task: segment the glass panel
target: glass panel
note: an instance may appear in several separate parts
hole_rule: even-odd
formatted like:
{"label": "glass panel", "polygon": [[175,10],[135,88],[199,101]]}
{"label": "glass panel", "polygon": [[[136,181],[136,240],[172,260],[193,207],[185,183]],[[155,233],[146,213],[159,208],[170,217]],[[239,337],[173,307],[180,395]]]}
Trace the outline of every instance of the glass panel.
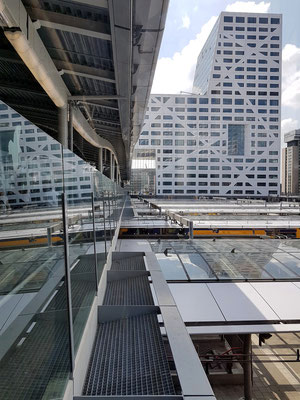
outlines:
{"label": "glass panel", "polygon": [[64,277],[64,238],[62,227],[61,195],[63,191],[62,181],[61,146],[54,140],[34,126],[23,128],[24,121],[23,117],[17,117],[20,126],[13,128],[0,128],[0,288],[0,365],[1,399],[62,399],[71,369],[66,287]]}
{"label": "glass panel", "polygon": [[156,256],[166,280],[187,280],[187,277],[181,264],[177,256],[178,255],[172,254],[165,256],[164,254],[158,253]]}
{"label": "glass panel", "polygon": [[191,280],[196,279],[207,279],[211,280],[211,279],[215,280],[217,278],[216,277],[203,258],[198,254],[194,253],[195,254],[180,254],[179,257],[183,263],[186,270]]}
{"label": "glass panel", "polygon": [[216,275],[219,279],[243,279],[242,275],[231,262],[227,257],[227,253],[226,255],[219,253],[201,253],[202,256],[212,269]]}
{"label": "glass panel", "polygon": [[226,255],[226,257],[233,267],[246,279],[271,279],[273,278],[256,263],[255,254],[248,255],[240,253],[231,253]]}
{"label": "glass panel", "polygon": [[[295,274],[293,273],[277,260],[270,255],[260,255],[260,258],[259,263],[263,269],[273,277],[273,278],[278,279],[290,279],[295,277]],[[253,254],[248,255],[252,257],[253,257]]]}
{"label": "glass panel", "polygon": [[[67,204],[68,229],[69,235],[69,265],[71,272],[72,318],[73,316],[74,349],[76,354],[85,325],[96,294],[95,260],[93,242],[92,194],[93,186],[93,175],[95,168],[84,162],[69,150],[63,149],[63,155],[64,177],[65,189]],[[87,254],[88,250],[91,250],[91,254]]]}
{"label": "glass panel", "polygon": [[274,258],[275,258],[288,268],[290,270],[294,272],[295,276],[295,278],[298,278],[300,275],[300,259],[295,257],[300,256],[300,254],[299,253],[295,254],[295,256],[292,254],[284,254],[278,253],[280,254],[274,254]]}

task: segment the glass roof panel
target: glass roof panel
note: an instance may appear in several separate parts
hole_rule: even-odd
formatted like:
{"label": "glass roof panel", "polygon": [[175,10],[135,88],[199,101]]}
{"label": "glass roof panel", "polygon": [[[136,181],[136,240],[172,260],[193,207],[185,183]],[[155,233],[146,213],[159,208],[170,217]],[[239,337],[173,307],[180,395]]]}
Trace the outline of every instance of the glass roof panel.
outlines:
{"label": "glass roof panel", "polygon": [[[297,277],[300,276],[300,259],[291,254],[277,253],[279,254],[274,254],[274,258],[275,258],[283,264],[290,270],[295,273]],[[300,256],[299,252],[298,255],[299,256]]]}
{"label": "glass roof panel", "polygon": [[264,265],[264,269],[272,276],[276,279],[290,279],[295,278],[295,274],[289,270],[282,264],[277,260],[275,258],[271,257],[268,262]]}
{"label": "glass roof panel", "polygon": [[187,280],[187,277],[180,261],[179,260],[177,255],[173,254],[166,256],[162,253],[157,253],[156,256],[166,280]]}
{"label": "glass roof panel", "polygon": [[215,280],[217,279],[215,275],[203,258],[199,254],[195,253],[193,254],[180,254],[179,256],[184,265],[185,268],[191,280],[196,280],[200,279],[207,280]]}
{"label": "glass roof panel", "polygon": [[226,255],[221,253],[201,253],[202,256],[212,269],[219,279],[244,279],[243,275],[242,275],[230,261],[227,257],[227,253]]}

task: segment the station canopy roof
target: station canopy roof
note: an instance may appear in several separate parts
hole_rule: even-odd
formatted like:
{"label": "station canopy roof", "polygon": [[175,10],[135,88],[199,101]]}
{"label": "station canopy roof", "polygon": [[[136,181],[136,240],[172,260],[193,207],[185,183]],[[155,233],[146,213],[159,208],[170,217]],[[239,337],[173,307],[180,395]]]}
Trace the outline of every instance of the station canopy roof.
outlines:
{"label": "station canopy roof", "polygon": [[0,0],[0,24],[3,28],[0,33],[0,99],[56,139],[58,128],[58,107],[65,107],[70,101],[75,108],[73,123],[75,129],[74,138],[74,151],[86,160],[96,164],[98,156],[97,148],[107,148],[115,154],[123,180],[128,180],[131,155],[135,144],[140,133],[150,92],[165,22],[169,0],[9,0]]}

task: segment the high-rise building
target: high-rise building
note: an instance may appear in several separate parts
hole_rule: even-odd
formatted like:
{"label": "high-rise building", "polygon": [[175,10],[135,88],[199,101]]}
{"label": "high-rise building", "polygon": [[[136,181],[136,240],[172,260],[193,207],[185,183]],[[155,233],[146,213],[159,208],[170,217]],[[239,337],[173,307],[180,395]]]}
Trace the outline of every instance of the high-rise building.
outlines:
{"label": "high-rise building", "polygon": [[240,196],[275,196],[279,194],[280,182],[280,130],[281,80],[281,15],[222,12],[219,17],[198,58],[192,95],[151,95],[142,133],[136,149],[152,148],[156,150],[156,195],[205,195]]}
{"label": "high-rise building", "polygon": [[[72,200],[74,204],[79,203],[90,197],[94,167],[86,162],[69,150],[62,150],[62,145],[5,104],[0,101],[0,204],[0,208],[19,208],[29,204],[39,206],[44,205],[57,205],[60,197],[60,193],[64,180],[68,200]],[[64,178],[64,170],[71,175]]]}
{"label": "high-rise building", "polygon": [[299,181],[299,171],[300,159],[299,155],[300,147],[300,128],[289,132],[284,135],[284,140],[287,144],[287,147],[282,149],[282,193],[289,195],[299,195],[300,182]]}

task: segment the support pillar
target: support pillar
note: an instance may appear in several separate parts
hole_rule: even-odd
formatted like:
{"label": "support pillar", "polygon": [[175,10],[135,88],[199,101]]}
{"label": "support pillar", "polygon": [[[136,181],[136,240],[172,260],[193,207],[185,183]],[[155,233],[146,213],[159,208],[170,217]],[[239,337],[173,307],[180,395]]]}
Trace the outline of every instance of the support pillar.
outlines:
{"label": "support pillar", "polygon": [[251,355],[252,351],[251,334],[245,334],[244,337],[243,351],[244,355],[244,399],[247,400],[252,400],[252,359]]}
{"label": "support pillar", "polygon": [[192,239],[193,239],[193,221],[190,220],[189,223],[189,238]]}
{"label": "support pillar", "polygon": [[68,134],[69,144],[69,148],[73,153],[73,107],[71,103],[70,102],[68,106],[69,110],[68,127]]}
{"label": "support pillar", "polygon": [[103,148],[99,148],[98,157],[98,169],[102,174],[103,170]]}
{"label": "support pillar", "polygon": [[68,147],[68,111],[67,107],[62,107],[58,108],[58,140],[65,149],[69,148]]}
{"label": "support pillar", "polygon": [[110,179],[113,180],[114,178],[114,174],[113,176],[114,171],[113,164],[114,160],[113,158],[113,154],[114,153],[110,152]]}

